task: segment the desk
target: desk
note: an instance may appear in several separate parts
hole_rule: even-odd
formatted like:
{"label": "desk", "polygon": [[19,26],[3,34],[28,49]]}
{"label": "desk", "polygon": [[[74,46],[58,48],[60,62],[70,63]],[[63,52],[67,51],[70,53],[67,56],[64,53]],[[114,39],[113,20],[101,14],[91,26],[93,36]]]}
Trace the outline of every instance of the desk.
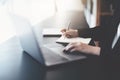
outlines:
{"label": "desk", "polygon": [[0,80],[104,80],[104,70],[101,66],[101,62],[95,58],[83,60],[77,62],[64,65],[59,66],[55,68],[49,69],[47,69],[40,64],[35,60],[25,53],[22,52],[22,49],[17,38],[15,36],[4,43],[0,45]]}
{"label": "desk", "polygon": [[[106,71],[106,67],[105,69],[104,65],[98,57],[91,57],[84,60],[76,61],[78,62],[71,63],[64,65],[59,66],[54,68],[48,69],[47,69],[44,67],[31,57],[25,53],[23,51],[21,47],[18,39],[15,36],[13,37],[4,43],[0,45],[0,80],[109,80],[109,71]],[[52,41],[55,42],[53,41],[57,38],[50,38],[46,37],[44,41],[44,44],[46,44]],[[114,80],[116,80],[115,78]]]}
{"label": "desk", "polygon": [[[104,77],[101,67],[98,66],[100,66],[100,62],[98,62],[95,60],[90,59],[82,60],[81,60],[77,62],[64,65],[59,66],[55,68],[49,69],[47,69],[44,67],[31,57],[25,53],[23,51],[21,47],[18,39],[14,36],[4,43],[0,45],[0,80],[88,80],[103,80]],[[46,37],[44,41],[44,44],[46,44],[52,41],[55,42],[53,41],[57,38],[48,38]],[[46,26],[50,26],[45,22],[42,23],[47,24]],[[45,28],[45,25],[41,25],[44,26]],[[101,78],[102,74],[103,76]]]}

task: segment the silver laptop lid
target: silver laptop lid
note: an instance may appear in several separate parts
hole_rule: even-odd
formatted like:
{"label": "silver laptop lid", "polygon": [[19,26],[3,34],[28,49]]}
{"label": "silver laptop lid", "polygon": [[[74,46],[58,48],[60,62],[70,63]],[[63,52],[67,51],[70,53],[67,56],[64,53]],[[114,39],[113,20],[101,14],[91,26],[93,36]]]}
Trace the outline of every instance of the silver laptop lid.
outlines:
{"label": "silver laptop lid", "polygon": [[21,45],[24,51],[26,52],[35,59],[42,64],[45,64],[44,57],[43,59],[42,51],[41,51],[38,43],[34,32],[33,31],[32,27],[29,21],[26,19],[20,16],[12,15],[10,15],[13,21],[14,27],[15,25],[15,30],[17,35],[20,40]]}

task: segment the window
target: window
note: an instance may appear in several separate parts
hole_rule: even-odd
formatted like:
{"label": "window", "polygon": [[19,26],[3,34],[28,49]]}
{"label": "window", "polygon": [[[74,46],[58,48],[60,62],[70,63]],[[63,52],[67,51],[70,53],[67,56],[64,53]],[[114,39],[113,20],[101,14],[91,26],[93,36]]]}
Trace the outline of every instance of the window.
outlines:
{"label": "window", "polygon": [[[61,11],[64,15],[64,12],[72,10],[74,11],[75,10],[80,10],[82,9],[81,0],[0,0],[0,42],[2,42],[9,38],[10,37],[14,35],[14,33],[13,28],[12,30],[13,25],[10,19],[9,14],[14,14],[22,16],[26,18],[30,21],[32,25],[34,25],[40,22],[49,17],[54,15],[56,12],[61,14],[62,15]],[[61,17],[60,20],[62,20]]]}
{"label": "window", "polygon": [[55,11],[54,0],[12,0],[11,11],[12,13],[23,16],[29,19],[32,24],[35,24],[54,14]]}
{"label": "window", "polygon": [[10,37],[14,35],[14,32],[12,28],[13,26],[9,16],[9,14],[14,14],[22,16],[28,19],[31,23],[33,25],[45,19],[50,16],[51,16],[55,13],[55,9],[54,0],[0,0],[0,43],[4,41]]}

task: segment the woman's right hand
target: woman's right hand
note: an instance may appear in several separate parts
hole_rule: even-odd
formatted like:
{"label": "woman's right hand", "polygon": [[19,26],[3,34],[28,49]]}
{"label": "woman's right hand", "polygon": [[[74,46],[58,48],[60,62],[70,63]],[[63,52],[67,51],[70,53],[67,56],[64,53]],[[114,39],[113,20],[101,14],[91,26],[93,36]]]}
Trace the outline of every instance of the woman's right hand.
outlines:
{"label": "woman's right hand", "polygon": [[92,46],[84,43],[78,42],[74,42],[76,43],[69,43],[64,49],[64,51],[67,51],[72,52],[77,51],[82,52],[86,54],[98,55],[99,57],[101,48],[96,46]]}
{"label": "woman's right hand", "polygon": [[78,34],[78,30],[76,29],[68,29],[70,30],[66,29],[62,29],[61,32],[64,34],[62,35],[68,38],[72,38],[80,36]]}

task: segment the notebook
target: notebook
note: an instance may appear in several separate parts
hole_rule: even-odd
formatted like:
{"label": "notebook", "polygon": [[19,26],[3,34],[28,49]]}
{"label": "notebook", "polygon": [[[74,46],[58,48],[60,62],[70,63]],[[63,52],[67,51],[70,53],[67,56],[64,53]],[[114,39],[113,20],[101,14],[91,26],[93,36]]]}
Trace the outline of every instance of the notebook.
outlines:
{"label": "notebook", "polygon": [[69,43],[80,42],[84,43],[89,44],[89,43],[91,40],[91,38],[83,38],[79,37],[73,38],[68,38],[64,36],[61,36],[60,38],[55,41],[58,43],[67,43],[68,44]]}
{"label": "notebook", "polygon": [[43,29],[43,33],[42,31],[43,36],[48,36],[46,37],[51,36],[61,36],[62,34],[61,29],[59,28],[47,28]]}

